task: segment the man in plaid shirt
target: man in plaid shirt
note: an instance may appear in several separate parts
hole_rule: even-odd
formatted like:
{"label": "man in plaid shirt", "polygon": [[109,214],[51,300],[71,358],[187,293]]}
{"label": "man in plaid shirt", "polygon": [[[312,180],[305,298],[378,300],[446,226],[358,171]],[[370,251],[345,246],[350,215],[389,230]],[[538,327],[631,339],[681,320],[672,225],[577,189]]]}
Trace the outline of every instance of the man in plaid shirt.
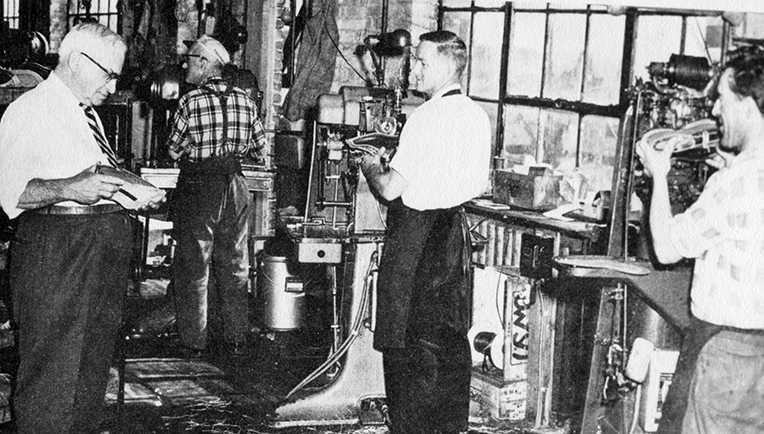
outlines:
{"label": "man in plaid shirt", "polygon": [[[248,328],[247,308],[249,209],[249,194],[239,161],[246,156],[260,157],[259,153],[265,146],[265,134],[253,99],[242,90],[226,83],[222,77],[223,68],[231,61],[229,54],[219,41],[204,35],[190,49],[187,55],[187,82],[199,86],[180,98],[168,142],[170,157],[179,161],[180,173],[172,204],[176,246],[174,290],[176,304],[178,333],[188,356],[200,356],[208,347],[208,303],[217,303],[222,321],[222,346],[234,355],[243,354]],[[215,271],[216,298],[211,299],[208,290],[210,264]]]}

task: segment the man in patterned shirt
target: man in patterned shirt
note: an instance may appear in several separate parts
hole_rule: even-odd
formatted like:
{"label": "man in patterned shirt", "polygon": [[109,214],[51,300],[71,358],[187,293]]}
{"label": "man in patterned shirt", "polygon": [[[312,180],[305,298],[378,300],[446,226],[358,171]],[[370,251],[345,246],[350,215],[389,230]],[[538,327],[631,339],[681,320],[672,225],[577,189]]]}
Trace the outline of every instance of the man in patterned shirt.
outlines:
{"label": "man in patterned shirt", "polygon": [[[191,47],[187,56],[187,82],[199,86],[180,98],[168,142],[170,157],[179,161],[180,173],[172,204],[177,245],[174,267],[174,288],[177,316],[177,325],[181,341],[190,356],[199,356],[206,349],[208,342],[208,303],[218,303],[223,325],[223,343],[234,355],[243,354],[248,329],[247,288],[248,277],[249,193],[238,159],[256,154],[265,147],[265,135],[253,99],[242,90],[226,83],[222,77],[223,68],[230,62],[229,54],[219,41],[204,35]],[[211,264],[215,271],[216,297],[211,300],[207,291]]]}
{"label": "man in patterned shirt", "polygon": [[686,332],[679,362],[660,423],[660,433],[743,433],[764,432],[764,113],[764,50],[749,47],[732,53],[715,87],[717,96],[712,113],[717,119],[721,136],[721,148],[730,153],[718,172],[711,176],[697,202],[683,213],[671,216],[667,179],[673,145],[659,151],[648,143],[640,142],[636,150],[653,182],[649,219],[655,255],[661,263],[674,263],[684,258],[695,258],[691,295],[692,326]]}

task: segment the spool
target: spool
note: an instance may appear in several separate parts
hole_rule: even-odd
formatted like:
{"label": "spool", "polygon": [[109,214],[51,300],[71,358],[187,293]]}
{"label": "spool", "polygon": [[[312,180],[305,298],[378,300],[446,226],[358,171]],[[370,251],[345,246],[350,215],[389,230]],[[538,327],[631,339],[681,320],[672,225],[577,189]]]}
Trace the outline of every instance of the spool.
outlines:
{"label": "spool", "polygon": [[279,331],[288,331],[298,329],[305,325],[305,295],[303,282],[296,276],[289,272],[289,262],[286,257],[263,255],[258,263],[257,292],[259,296],[258,311],[262,325],[269,329]]}
{"label": "spool", "polygon": [[470,343],[472,359],[473,365],[483,363],[488,357],[497,369],[503,369],[504,365],[503,330],[491,324],[484,322],[479,322],[472,326],[468,333],[468,339]]}

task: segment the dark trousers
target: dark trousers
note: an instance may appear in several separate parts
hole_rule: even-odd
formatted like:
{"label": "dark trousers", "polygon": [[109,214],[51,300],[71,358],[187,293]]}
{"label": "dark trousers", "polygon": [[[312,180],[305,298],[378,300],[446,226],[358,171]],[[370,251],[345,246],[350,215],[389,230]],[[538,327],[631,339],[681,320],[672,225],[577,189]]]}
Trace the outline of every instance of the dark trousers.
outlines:
{"label": "dark trousers", "polygon": [[19,334],[19,366],[13,404],[18,432],[31,434],[96,433],[101,420],[108,374],[121,317],[123,299],[127,286],[132,248],[132,233],[129,217],[124,213],[82,216],[41,215],[26,211],[21,217],[11,250],[11,287],[14,299],[14,314]]}
{"label": "dark trousers", "polygon": [[[181,178],[173,198],[174,220],[174,235],[178,241],[174,266],[174,291],[176,302],[178,332],[183,344],[191,348],[204,349],[208,343],[210,306],[218,307],[222,323],[224,340],[230,342],[243,342],[249,329],[248,308],[249,257],[248,252],[249,220],[249,194],[244,177],[238,173],[227,175],[215,175],[197,174],[185,177],[182,167]],[[211,267],[215,273],[215,297],[211,297],[208,287]]]}
{"label": "dark trousers", "polygon": [[391,421],[390,434],[415,434],[452,433],[467,431],[468,426],[471,355],[467,337],[450,329],[445,329],[433,335],[428,341],[421,340],[404,348],[387,349],[383,351],[383,361],[386,395]]}

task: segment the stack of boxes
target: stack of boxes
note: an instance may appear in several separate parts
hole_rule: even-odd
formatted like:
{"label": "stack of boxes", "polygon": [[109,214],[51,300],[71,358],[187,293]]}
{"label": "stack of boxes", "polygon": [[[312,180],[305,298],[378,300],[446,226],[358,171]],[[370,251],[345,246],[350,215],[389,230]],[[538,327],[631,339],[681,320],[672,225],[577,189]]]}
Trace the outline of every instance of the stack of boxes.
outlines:
{"label": "stack of boxes", "polygon": [[[488,416],[498,420],[520,421],[525,420],[528,394],[528,361],[530,337],[529,332],[529,313],[530,285],[525,278],[515,275],[501,273],[496,269],[476,270],[481,276],[475,278],[490,281],[499,281],[498,287],[503,289],[504,323],[503,332],[504,336],[497,336],[491,345],[503,345],[503,361],[493,361],[504,368],[493,367],[486,370],[484,363],[473,367],[471,386],[471,393],[473,416],[482,417]],[[482,314],[476,311],[476,315]]]}

